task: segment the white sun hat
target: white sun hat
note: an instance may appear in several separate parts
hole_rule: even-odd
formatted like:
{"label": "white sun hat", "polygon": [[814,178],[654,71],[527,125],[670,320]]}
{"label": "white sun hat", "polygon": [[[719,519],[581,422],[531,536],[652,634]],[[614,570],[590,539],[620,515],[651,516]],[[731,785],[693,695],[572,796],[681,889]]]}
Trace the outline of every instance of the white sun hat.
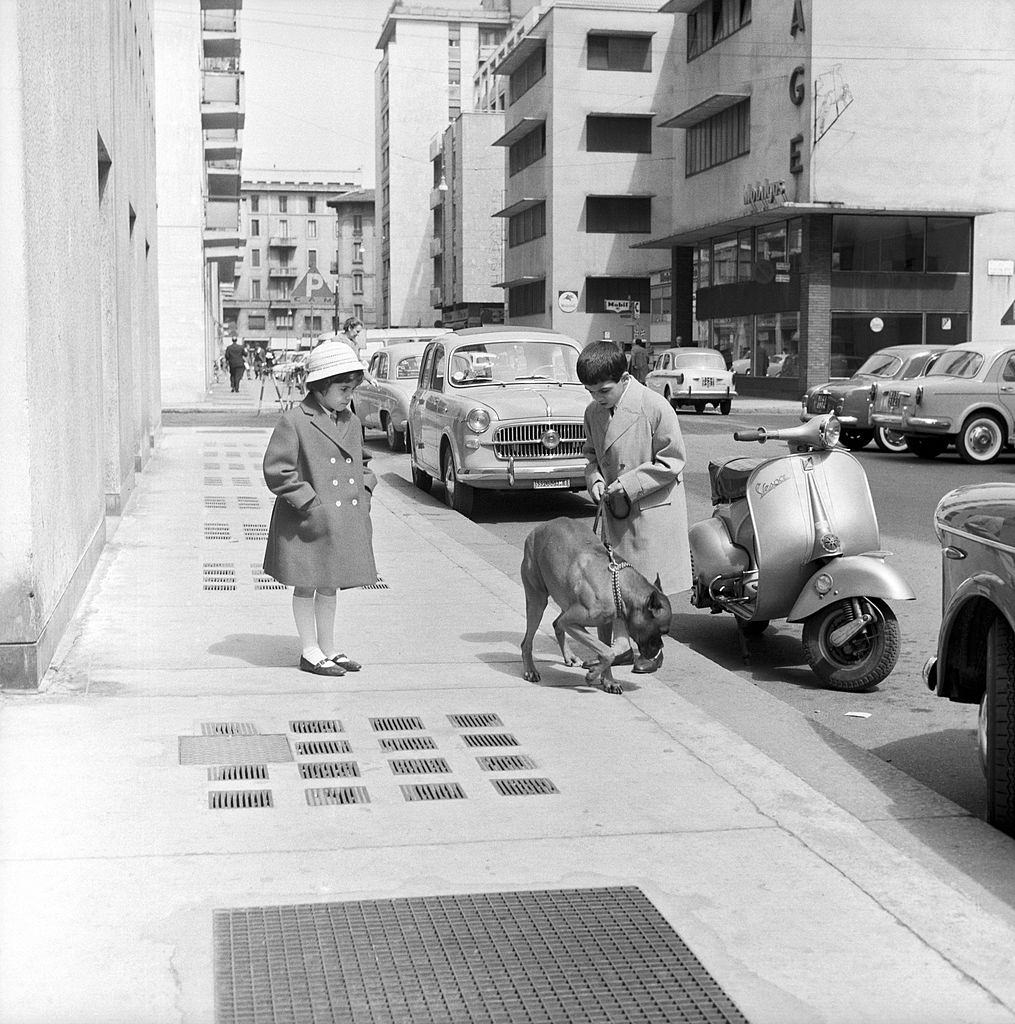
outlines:
{"label": "white sun hat", "polygon": [[311,351],[307,365],[306,383],[308,383],[345,373],[356,371],[366,371],[364,366],[349,346],[343,342],[333,341],[324,341]]}

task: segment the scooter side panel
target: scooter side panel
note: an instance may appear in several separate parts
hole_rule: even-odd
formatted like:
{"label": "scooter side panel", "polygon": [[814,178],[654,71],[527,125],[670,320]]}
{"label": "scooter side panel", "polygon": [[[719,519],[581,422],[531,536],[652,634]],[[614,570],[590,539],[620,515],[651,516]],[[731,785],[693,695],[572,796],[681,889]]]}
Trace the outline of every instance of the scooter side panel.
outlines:
{"label": "scooter side panel", "polygon": [[818,594],[810,581],[805,585],[793,607],[786,617],[788,621],[802,621],[825,606],[850,597],[874,597],[889,600],[915,600],[915,594],[906,580],[892,567],[887,565],[882,559],[855,555],[841,558],[815,570],[811,579],[825,572],[833,579],[832,590],[823,596]]}

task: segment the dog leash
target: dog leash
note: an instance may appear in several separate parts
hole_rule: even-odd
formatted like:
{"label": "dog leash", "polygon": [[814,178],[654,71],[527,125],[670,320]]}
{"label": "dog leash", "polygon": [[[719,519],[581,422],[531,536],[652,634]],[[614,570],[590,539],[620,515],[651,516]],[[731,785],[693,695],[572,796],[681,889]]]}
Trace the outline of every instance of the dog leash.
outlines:
{"label": "dog leash", "polygon": [[620,571],[625,568],[633,568],[628,562],[616,559],[612,547],[606,537],[605,519],[607,508],[606,494],[605,489],[597,507],[593,524],[593,532],[599,534],[600,523],[602,525],[601,540],[608,553],[612,592],[618,617],[623,617],[624,613],[619,581]]}

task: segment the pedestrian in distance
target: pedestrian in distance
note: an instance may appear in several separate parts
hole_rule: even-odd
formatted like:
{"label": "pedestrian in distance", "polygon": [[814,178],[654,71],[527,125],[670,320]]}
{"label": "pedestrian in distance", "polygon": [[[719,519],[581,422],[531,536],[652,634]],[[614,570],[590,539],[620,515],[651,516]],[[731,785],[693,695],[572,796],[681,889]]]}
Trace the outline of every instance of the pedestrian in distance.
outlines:
{"label": "pedestrian in distance", "polygon": [[335,638],[337,591],[374,584],[377,580],[370,516],[371,496],[377,480],[368,467],[369,457],[363,450],[361,423],[349,407],[355,390],[364,378],[364,367],[345,343],[334,341],[322,343],[310,353],[306,374],[307,394],[299,405],[283,414],[268,443],[263,462],[264,479],[276,498],[270,522],[263,569],[280,583],[293,587],[292,609],[301,645],[300,670],[320,675],[339,677],[362,666],[338,650]]}
{"label": "pedestrian in distance", "polygon": [[[589,344],[577,358],[576,373],[592,399],[584,414],[586,439],[582,453],[587,461],[585,476],[589,494],[597,505],[606,497],[602,526],[605,540],[619,560],[626,561],[649,580],[659,575],[664,593],[675,593],[689,588],[691,579],[686,503],[681,480],[686,454],[678,419],[668,401],[634,379],[628,371],[626,357],[611,341]],[[600,639],[609,644],[613,638],[600,633]]]}
{"label": "pedestrian in distance", "polygon": [[632,377],[643,385],[650,366],[650,354],[644,338],[636,337],[633,342],[629,359],[629,371]]}
{"label": "pedestrian in distance", "polygon": [[246,363],[245,347],[234,338],[231,343],[225,350],[224,357],[229,370],[231,391],[238,393],[240,389],[239,386],[242,379]]}
{"label": "pedestrian in distance", "polygon": [[365,328],[363,323],[358,317],[350,317],[343,321],[342,334],[336,339],[347,343],[361,361],[365,361]]}

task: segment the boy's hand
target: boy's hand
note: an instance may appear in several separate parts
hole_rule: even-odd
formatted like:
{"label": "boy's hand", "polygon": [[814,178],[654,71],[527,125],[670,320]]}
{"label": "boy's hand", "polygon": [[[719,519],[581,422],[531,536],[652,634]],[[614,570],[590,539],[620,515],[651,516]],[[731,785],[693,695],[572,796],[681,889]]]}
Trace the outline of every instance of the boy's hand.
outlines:
{"label": "boy's hand", "polygon": [[597,505],[602,500],[605,489],[604,481],[598,480],[592,484],[590,491],[590,496]]}

